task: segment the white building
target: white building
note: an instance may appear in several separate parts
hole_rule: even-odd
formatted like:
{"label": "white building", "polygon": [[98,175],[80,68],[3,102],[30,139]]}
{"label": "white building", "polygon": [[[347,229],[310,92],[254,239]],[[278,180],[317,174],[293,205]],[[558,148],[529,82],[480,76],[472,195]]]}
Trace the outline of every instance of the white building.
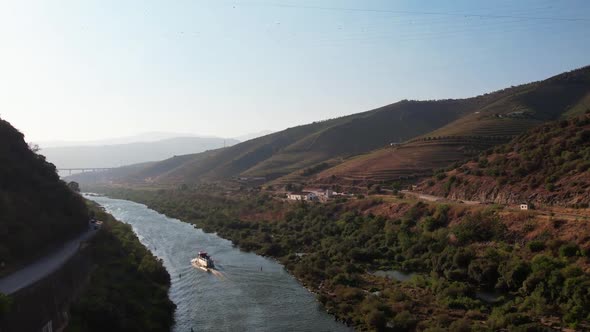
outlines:
{"label": "white building", "polygon": [[313,193],[318,199],[323,200],[327,200],[331,198],[335,194],[333,190],[329,189],[311,189],[306,191]]}
{"label": "white building", "polygon": [[288,200],[299,201],[311,201],[317,199],[317,195],[315,193],[309,192],[292,192],[287,194],[287,196]]}
{"label": "white building", "polygon": [[521,204],[520,205],[520,210],[527,210],[529,209],[529,205],[527,203],[523,203]]}

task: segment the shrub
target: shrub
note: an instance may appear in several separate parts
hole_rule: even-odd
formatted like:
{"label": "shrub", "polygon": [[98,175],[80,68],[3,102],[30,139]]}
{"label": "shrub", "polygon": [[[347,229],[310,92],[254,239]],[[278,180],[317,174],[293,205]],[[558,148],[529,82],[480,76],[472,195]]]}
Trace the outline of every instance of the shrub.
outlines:
{"label": "shrub", "polygon": [[416,318],[408,311],[402,311],[395,316],[392,323],[393,323],[393,330],[398,331],[410,331],[414,330],[415,326],[416,326],[417,322]]}
{"label": "shrub", "polygon": [[502,285],[498,285],[510,289],[518,289],[523,283],[527,278],[531,271],[531,269],[528,264],[524,262],[519,259],[511,259],[513,260],[502,262],[500,265],[498,270],[501,278]]}
{"label": "shrub", "polygon": [[430,215],[422,220],[422,226],[424,230],[424,231],[431,232],[438,228],[439,226],[436,219]]}
{"label": "shrub", "polygon": [[471,327],[471,323],[469,320],[465,319],[461,319],[454,321],[449,327],[449,331],[462,332],[468,332],[472,331]]}
{"label": "shrub", "polygon": [[505,231],[505,227],[492,213],[483,213],[479,212],[475,214],[469,215],[463,219],[463,221],[452,229],[460,243],[479,242],[479,241],[500,240],[504,235]]}
{"label": "shrub", "polygon": [[378,330],[381,330],[385,328],[387,321],[387,320],[386,316],[384,312],[380,310],[374,309],[369,312],[365,317],[365,321],[368,326],[374,328]]}
{"label": "shrub", "polygon": [[576,167],[576,171],[581,173],[587,171],[590,167],[590,162],[580,162]]}
{"label": "shrub", "polygon": [[569,243],[562,245],[559,249],[559,255],[562,257],[572,257],[577,255],[579,251],[579,248],[577,244],[573,243]]}
{"label": "shrub", "polygon": [[584,130],[582,131],[576,135],[576,143],[578,144],[582,144],[590,141],[590,130]]}
{"label": "shrub", "polygon": [[535,240],[536,241],[532,241],[527,244],[528,249],[532,252],[537,252],[541,251],[545,249],[545,244],[543,241]]}
{"label": "shrub", "polygon": [[472,261],[471,262],[468,267],[468,274],[470,278],[474,280],[479,284],[486,286],[494,286],[498,278],[498,267],[496,263],[488,259],[479,258]]}

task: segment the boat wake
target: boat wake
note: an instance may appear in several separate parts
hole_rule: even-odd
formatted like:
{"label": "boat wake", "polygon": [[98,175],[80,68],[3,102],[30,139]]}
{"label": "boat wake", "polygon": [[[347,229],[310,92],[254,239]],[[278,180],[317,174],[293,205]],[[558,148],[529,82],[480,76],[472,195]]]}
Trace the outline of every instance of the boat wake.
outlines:
{"label": "boat wake", "polygon": [[217,270],[214,268],[208,268],[201,265],[197,262],[196,258],[191,260],[191,265],[195,268],[197,268],[210,273],[218,278],[222,280],[227,278],[221,271]]}
{"label": "boat wake", "polygon": [[223,273],[219,271],[214,269],[210,269],[211,274],[215,275],[217,277],[222,280],[226,279],[226,277]]}

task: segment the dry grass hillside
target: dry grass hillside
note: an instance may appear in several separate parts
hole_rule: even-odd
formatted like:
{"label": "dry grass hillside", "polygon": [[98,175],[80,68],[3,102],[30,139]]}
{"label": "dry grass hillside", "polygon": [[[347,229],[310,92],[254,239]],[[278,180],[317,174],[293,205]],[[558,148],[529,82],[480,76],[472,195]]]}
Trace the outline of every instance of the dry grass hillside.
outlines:
{"label": "dry grass hillside", "polygon": [[457,199],[514,204],[524,201],[538,204],[575,207],[588,207],[590,200],[590,110],[588,114],[562,120],[538,127],[518,137],[509,143],[489,151],[447,172],[438,173],[433,179],[423,182],[419,189],[424,192],[440,196],[446,196]]}

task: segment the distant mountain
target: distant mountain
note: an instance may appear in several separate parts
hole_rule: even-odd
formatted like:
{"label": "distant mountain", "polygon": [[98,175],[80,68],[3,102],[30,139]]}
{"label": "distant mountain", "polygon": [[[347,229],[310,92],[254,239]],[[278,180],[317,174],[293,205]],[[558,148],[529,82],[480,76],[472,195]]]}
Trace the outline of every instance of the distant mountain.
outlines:
{"label": "distant mountain", "polygon": [[193,134],[185,133],[161,132],[147,132],[135,135],[122,137],[101,139],[97,140],[75,141],[48,141],[34,142],[42,148],[76,146],[94,146],[113,145],[146,142],[151,142],[180,137],[201,137],[212,138],[209,136],[202,136]]}
{"label": "distant mountain", "polygon": [[207,150],[220,148],[238,143],[238,141],[233,139],[194,137],[177,137],[167,139],[149,142],[139,142],[124,144],[93,146],[76,146],[43,148],[41,152],[47,159],[59,168],[83,168],[88,167],[107,168],[166,159],[176,155],[182,155],[201,152]]}
{"label": "distant mountain", "polygon": [[420,191],[441,196],[446,196],[456,199],[507,204],[517,204],[522,202],[557,205],[564,207],[589,207],[590,200],[590,106],[587,114],[559,121],[536,128],[518,137],[509,143],[495,148],[446,172],[439,173],[432,179],[421,184]]}
{"label": "distant mountain", "polygon": [[250,133],[243,135],[235,137],[233,138],[241,142],[245,142],[246,141],[273,133],[273,131],[268,130],[265,130],[257,132],[253,133]]}
{"label": "distant mountain", "polygon": [[[364,187],[372,183],[388,183],[401,179],[415,179],[430,176],[435,168],[444,167],[474,155],[492,146],[504,143],[530,128],[558,118],[583,112],[590,103],[590,66],[537,82],[526,84],[467,99],[428,101],[402,101],[370,111],[295,127],[244,142],[230,147],[182,157],[142,166],[134,173],[117,179],[123,183],[149,183],[163,185],[225,180],[236,177],[251,178],[263,178],[275,185],[312,182],[318,185],[340,185]],[[84,182],[84,175],[77,180]]]}
{"label": "distant mountain", "polygon": [[[48,250],[61,244],[68,239],[88,228],[88,213],[84,200],[70,189],[57,175],[54,165],[46,162],[44,157],[30,150],[21,133],[4,120],[0,119],[0,261],[9,269],[23,262],[33,258]],[[0,266],[0,275],[3,272]]]}

